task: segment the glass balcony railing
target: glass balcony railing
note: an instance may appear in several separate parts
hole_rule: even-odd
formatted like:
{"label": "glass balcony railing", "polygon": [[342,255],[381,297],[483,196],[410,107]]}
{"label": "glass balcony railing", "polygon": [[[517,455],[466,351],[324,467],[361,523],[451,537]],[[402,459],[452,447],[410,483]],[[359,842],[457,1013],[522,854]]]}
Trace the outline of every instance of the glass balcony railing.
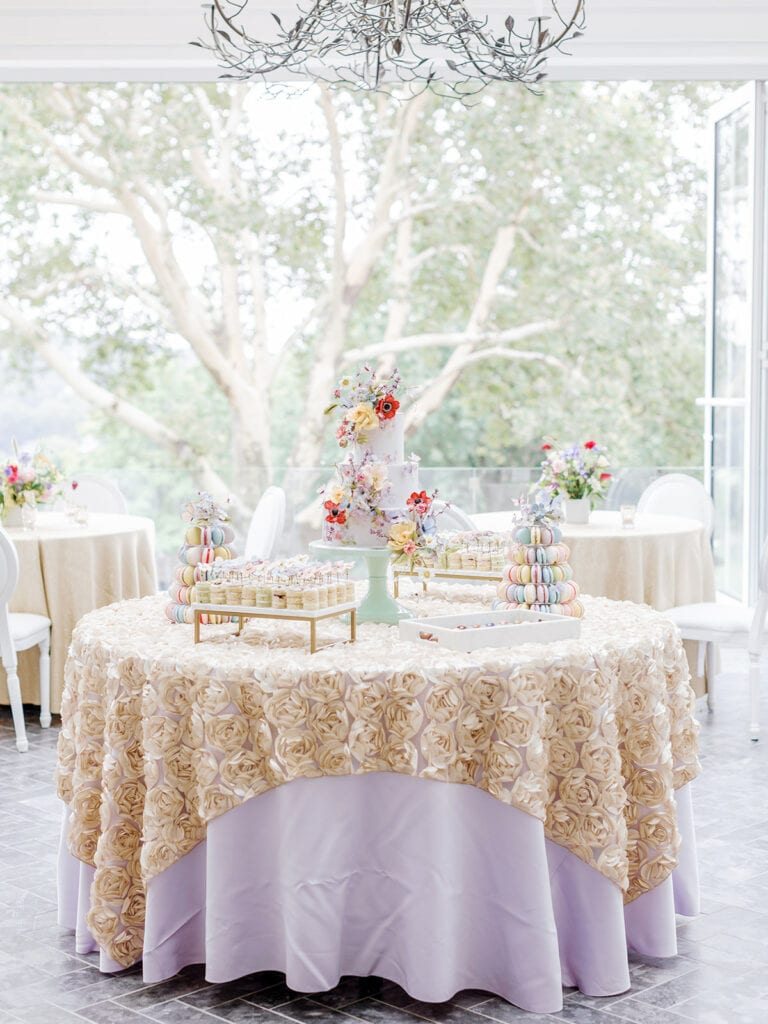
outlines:
{"label": "glass balcony railing", "polygon": [[[162,587],[167,586],[178,563],[178,552],[183,540],[185,525],[178,514],[183,503],[200,488],[200,482],[176,468],[159,466],[136,471],[98,470],[119,485],[127,498],[130,512],[152,518],[156,524],[158,574]],[[419,467],[419,484],[429,491],[438,489],[440,498],[450,502],[468,514],[503,511],[511,508],[515,499],[527,494],[538,475],[538,469],[523,467]],[[269,481],[282,487],[287,497],[286,523],[279,550],[281,556],[306,550],[309,542],[320,536],[322,525],[321,505],[317,490],[334,475],[329,467],[300,468],[275,467],[268,478],[265,470],[256,470],[251,477],[238,479],[237,494],[259,494]],[[702,480],[702,467],[645,466],[616,469],[609,493],[600,507],[616,510],[621,504],[636,503],[646,486],[659,475],[670,472],[683,472]],[[251,505],[245,500],[231,511],[236,537],[235,547],[241,552],[250,519]]]}

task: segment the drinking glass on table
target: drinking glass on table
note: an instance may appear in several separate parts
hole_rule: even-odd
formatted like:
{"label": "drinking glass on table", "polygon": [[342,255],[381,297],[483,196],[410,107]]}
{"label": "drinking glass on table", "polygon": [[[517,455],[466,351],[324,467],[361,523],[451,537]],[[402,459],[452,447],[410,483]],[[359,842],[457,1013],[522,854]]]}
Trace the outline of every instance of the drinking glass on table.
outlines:
{"label": "drinking glass on table", "polygon": [[35,495],[28,492],[24,497],[24,502],[21,507],[21,514],[22,526],[24,530],[33,530],[37,522],[37,509]]}
{"label": "drinking glass on table", "polygon": [[636,505],[632,504],[624,504],[620,506],[621,522],[622,527],[626,529],[630,529],[634,528],[637,509]]}
{"label": "drinking glass on table", "polygon": [[74,519],[77,526],[88,526],[88,507],[85,505],[75,505],[75,514]]}

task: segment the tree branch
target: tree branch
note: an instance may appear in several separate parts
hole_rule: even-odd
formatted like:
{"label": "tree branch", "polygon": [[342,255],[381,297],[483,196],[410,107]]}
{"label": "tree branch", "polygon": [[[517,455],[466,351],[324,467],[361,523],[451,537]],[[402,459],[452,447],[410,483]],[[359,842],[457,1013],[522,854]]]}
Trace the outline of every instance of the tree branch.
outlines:
{"label": "tree branch", "polygon": [[332,174],[334,182],[334,200],[335,204],[332,282],[331,286],[332,302],[337,303],[341,302],[346,269],[344,257],[344,245],[346,234],[347,200],[342,145],[335,110],[330,98],[329,87],[323,84],[319,88],[319,100],[326,124],[329,142]]}
{"label": "tree branch", "polygon": [[[208,459],[199,452],[186,440],[131,402],[122,398],[90,379],[67,353],[50,341],[43,328],[25,317],[9,303],[0,299],[0,315],[4,316],[19,335],[25,338],[50,369],[57,373],[78,396],[93,407],[117,419],[130,428],[171,453],[174,458],[198,471],[206,487],[220,496],[230,492],[225,482],[212,467]],[[248,511],[239,505],[240,512]]]}
{"label": "tree branch", "polygon": [[96,196],[89,196],[64,192],[29,192],[28,196],[36,202],[54,205],[67,205],[99,213],[108,214],[124,215],[124,212],[116,202],[105,199],[101,199]]}
{"label": "tree branch", "polygon": [[[508,264],[515,242],[517,226],[525,217],[528,207],[527,197],[515,216],[511,217],[508,223],[498,228],[484,270],[476,300],[467,322],[466,333],[471,337],[483,330],[490,316],[493,303],[502,276]],[[467,360],[476,347],[477,342],[461,343],[454,348],[451,354],[428,388],[413,404],[406,415],[405,428],[407,433],[416,430],[432,412],[439,408],[467,365]]]}
{"label": "tree branch", "polygon": [[560,326],[560,320],[552,319],[527,324],[501,331],[451,332],[434,332],[402,337],[390,342],[384,342],[345,352],[345,361],[354,362],[369,360],[381,355],[410,351],[416,349],[443,347],[474,346],[487,343],[492,343],[498,346],[513,343],[534,335],[546,332]]}
{"label": "tree branch", "polygon": [[52,134],[44,129],[40,123],[29,116],[18,107],[14,107],[12,113],[22,124],[33,132],[42,142],[45,148],[56,154],[65,165],[94,187],[101,188],[113,193],[114,183],[111,178],[93,164],[81,158],[60,144]]}
{"label": "tree branch", "polygon": [[500,359],[509,361],[540,362],[567,373],[571,373],[571,367],[556,357],[548,354],[535,351],[512,349],[495,346],[488,348],[480,349],[470,353],[463,358],[461,368],[464,369],[468,366],[490,359]]}

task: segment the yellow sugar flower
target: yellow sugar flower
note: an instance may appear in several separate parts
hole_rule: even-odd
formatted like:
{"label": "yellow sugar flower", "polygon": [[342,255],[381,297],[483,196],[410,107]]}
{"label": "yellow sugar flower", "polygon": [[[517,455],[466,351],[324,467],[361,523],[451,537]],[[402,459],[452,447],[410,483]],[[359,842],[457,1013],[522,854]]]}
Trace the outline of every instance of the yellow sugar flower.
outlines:
{"label": "yellow sugar flower", "polygon": [[347,496],[345,488],[338,484],[334,484],[326,489],[326,493],[327,499],[331,501],[335,504],[341,503]]}
{"label": "yellow sugar flower", "polygon": [[363,433],[369,431],[378,429],[379,425],[379,420],[374,408],[371,403],[364,402],[359,404],[347,414],[346,418],[354,424],[356,430]]}
{"label": "yellow sugar flower", "polygon": [[391,525],[388,544],[395,551],[402,551],[408,543],[414,541],[416,536],[416,524],[412,522],[402,522]]}

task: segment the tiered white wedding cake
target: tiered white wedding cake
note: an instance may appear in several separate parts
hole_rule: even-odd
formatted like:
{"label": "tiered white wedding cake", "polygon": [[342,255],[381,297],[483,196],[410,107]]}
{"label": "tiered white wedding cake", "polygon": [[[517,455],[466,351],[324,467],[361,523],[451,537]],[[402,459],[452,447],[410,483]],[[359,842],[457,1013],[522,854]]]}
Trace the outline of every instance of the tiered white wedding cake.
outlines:
{"label": "tiered white wedding cake", "polygon": [[325,412],[341,408],[345,412],[336,434],[340,447],[347,450],[347,456],[336,465],[337,479],[323,488],[324,510],[323,538],[327,543],[384,549],[388,544],[390,526],[408,516],[407,498],[418,488],[418,458],[412,455],[406,460],[404,450],[404,417],[396,395],[401,387],[401,378],[396,370],[386,378],[378,379],[372,369],[365,367],[355,375],[341,379],[334,393],[334,400]]}

